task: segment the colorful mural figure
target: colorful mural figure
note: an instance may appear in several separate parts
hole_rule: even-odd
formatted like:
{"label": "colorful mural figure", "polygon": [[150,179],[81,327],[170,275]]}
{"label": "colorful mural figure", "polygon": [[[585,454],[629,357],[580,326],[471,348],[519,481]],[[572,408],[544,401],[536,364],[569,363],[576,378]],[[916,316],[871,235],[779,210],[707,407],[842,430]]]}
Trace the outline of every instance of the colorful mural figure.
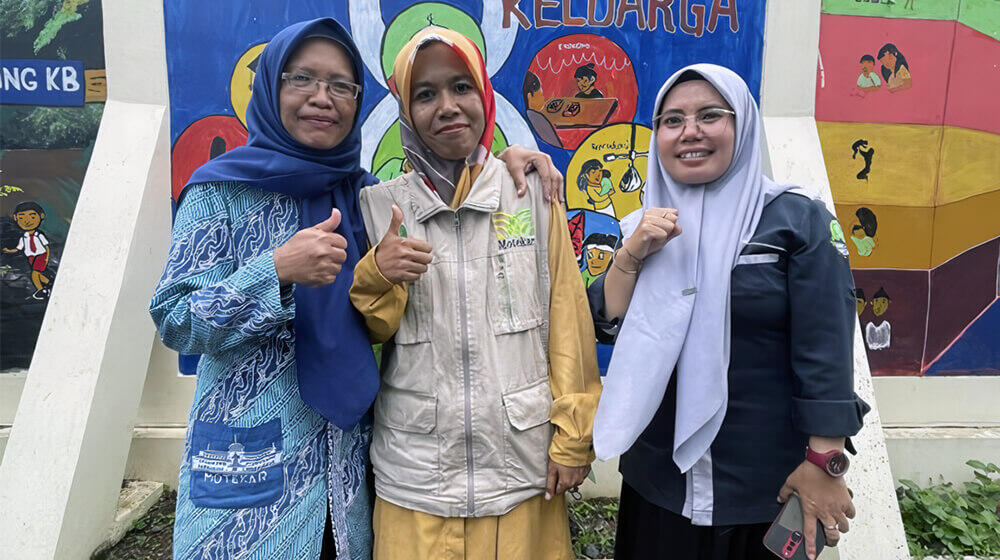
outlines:
{"label": "colorful mural figure", "polygon": [[[849,235],[849,257],[857,286],[856,299],[873,375],[1000,375],[1000,352],[992,350],[1000,338],[1000,212],[1000,114],[990,93],[1000,90],[1000,76],[994,67],[1000,56],[1000,3],[975,0],[946,2],[823,0],[820,36],[821,67],[817,73],[816,118],[836,210]],[[869,46],[859,53],[857,44]]]}
{"label": "colorful mural figure", "polygon": [[[534,93],[526,107],[538,114],[528,116],[535,134],[546,143],[554,146],[575,149],[587,135],[605,124],[630,121],[635,116],[638,87],[631,59],[617,44],[604,37],[591,34],[578,34],[561,37],[541,48],[531,62],[525,75],[525,96],[530,91]],[[555,131],[559,142],[550,142],[550,129]],[[542,91],[548,92],[548,97],[542,97]]]}
{"label": "colorful mural figure", "polygon": [[867,302],[865,298],[865,294],[863,288],[856,288],[854,292],[855,297],[856,301],[857,313],[860,317],[862,313],[863,313],[867,306]]}
{"label": "colorful mural figure", "polygon": [[610,265],[614,250],[618,242],[618,238],[612,235],[599,233],[594,233],[587,237],[583,244],[583,265],[582,275],[585,286],[589,287],[594,281],[605,273]]}
{"label": "colorful mural figure", "polygon": [[858,76],[857,83],[858,88],[863,91],[874,91],[881,88],[882,83],[877,73],[874,72],[875,58],[869,54],[865,54],[860,58],[861,70],[861,74]]}
{"label": "colorful mural figure", "polygon": [[0,184],[0,372],[29,368],[52,288],[56,284],[62,253],[98,130],[107,92],[103,42],[103,21],[100,1],[25,0],[3,3],[0,25]]}
{"label": "colorful mural figure", "polygon": [[619,219],[641,206],[641,190],[645,182],[646,161],[648,145],[651,130],[644,126],[632,123],[611,125],[598,130],[586,138],[571,160],[566,172],[567,187],[566,192],[567,206],[572,209],[583,208]]}
{"label": "colorful mural figure", "polygon": [[[877,326],[874,322],[868,322],[865,327],[866,342],[868,346],[869,350],[880,350],[889,348],[891,343],[891,326],[889,322],[883,319]],[[881,286],[878,291],[874,294],[871,303],[873,312],[876,317],[881,317],[887,310],[891,300],[888,295]]]}
{"label": "colorful mural figure", "polygon": [[26,201],[17,205],[12,214],[17,225],[24,233],[15,249],[2,248],[4,253],[21,253],[27,258],[31,271],[31,281],[36,290],[30,297],[37,300],[43,300],[48,298],[52,279],[48,276],[49,242],[39,228],[45,217],[42,207],[34,201]]}
{"label": "colorful mural figure", "polygon": [[[588,284],[606,271],[611,251],[621,242],[618,220],[641,206],[652,113],[642,101],[652,99],[665,76],[692,62],[713,62],[733,68],[745,78],[756,96],[760,84],[765,3],[730,0],[726,3],[695,0],[684,5],[643,7],[624,1],[580,16],[566,1],[561,19],[555,19],[558,9],[522,12],[517,3],[477,0],[414,3],[355,0],[334,3],[312,0],[289,3],[212,3],[178,0],[164,4],[171,107],[172,181],[174,198],[198,165],[246,142],[245,114],[258,55],[275,30],[294,22],[321,16],[332,16],[350,28],[364,61],[363,100],[358,112],[362,128],[361,163],[383,181],[401,175],[407,167],[399,136],[398,108],[386,85],[396,53],[415,32],[431,24],[455,30],[471,38],[483,54],[495,93],[497,112],[494,152],[516,143],[545,150],[565,175],[568,225],[582,276]],[[610,347],[598,345],[602,367],[608,362]],[[182,371],[193,370],[194,359],[182,360]]]}
{"label": "colorful mural figure", "polygon": [[586,195],[587,202],[594,210],[614,217],[615,213],[611,198],[614,188],[610,180],[611,174],[598,159],[591,159],[584,162],[577,177],[577,188]]}
{"label": "colorful mural figure", "polygon": [[867,139],[859,139],[852,144],[852,159],[856,159],[857,155],[861,153],[864,163],[864,167],[856,175],[857,179],[867,181],[871,168],[873,157],[875,152],[874,148],[869,148]]}
{"label": "colorful mural figure", "polygon": [[574,73],[574,77],[577,82],[577,87],[579,91],[575,93],[575,97],[591,99],[606,97],[595,85],[598,76],[594,69],[594,63],[592,62],[578,67]]}
{"label": "colorful mural figure", "polygon": [[851,239],[855,246],[859,256],[865,257],[870,256],[876,245],[874,238],[877,232],[877,219],[874,213],[868,208],[862,207],[857,210],[856,214],[858,222],[852,225],[851,235]]}
{"label": "colorful mural figure", "polygon": [[881,74],[886,83],[886,87],[887,91],[892,92],[908,89],[912,87],[912,78],[909,71],[909,66],[905,58],[899,51],[895,45],[891,43],[887,43],[879,49],[877,57],[881,65]]}

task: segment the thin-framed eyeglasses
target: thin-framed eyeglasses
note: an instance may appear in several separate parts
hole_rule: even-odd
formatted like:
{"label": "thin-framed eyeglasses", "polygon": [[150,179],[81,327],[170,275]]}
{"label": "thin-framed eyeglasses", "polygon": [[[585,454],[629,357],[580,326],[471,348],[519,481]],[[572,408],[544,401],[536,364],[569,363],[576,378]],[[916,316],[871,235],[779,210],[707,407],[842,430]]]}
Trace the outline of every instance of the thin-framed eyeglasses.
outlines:
{"label": "thin-framed eyeglasses", "polygon": [[281,75],[281,79],[287,82],[290,87],[297,91],[310,94],[315,93],[319,84],[324,83],[328,93],[333,97],[344,100],[356,100],[361,93],[362,87],[357,84],[341,80],[325,80],[314,77],[304,73],[294,72],[296,73],[284,72]]}
{"label": "thin-framed eyeglasses", "polygon": [[704,132],[709,133],[713,132],[725,125],[727,121],[726,114],[735,117],[736,112],[718,107],[708,107],[702,109],[691,115],[681,113],[674,111],[668,111],[654,117],[653,122],[674,131],[680,132],[690,119],[692,124]]}

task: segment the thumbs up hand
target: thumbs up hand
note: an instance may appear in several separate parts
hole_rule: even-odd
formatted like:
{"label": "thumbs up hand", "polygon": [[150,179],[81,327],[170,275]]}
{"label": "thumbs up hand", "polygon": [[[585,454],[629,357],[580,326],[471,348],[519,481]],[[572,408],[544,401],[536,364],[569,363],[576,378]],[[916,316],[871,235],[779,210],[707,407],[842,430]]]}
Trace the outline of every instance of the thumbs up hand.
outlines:
{"label": "thumbs up hand", "polygon": [[399,284],[405,281],[415,281],[426,271],[432,260],[432,247],[424,240],[399,236],[399,231],[403,221],[403,214],[400,208],[394,204],[392,208],[393,217],[387,231],[376,248],[375,259],[379,270],[385,278],[394,284]]}
{"label": "thumbs up hand", "polygon": [[334,232],[341,222],[341,212],[334,207],[329,218],[314,226],[301,230],[285,243],[275,249],[273,255],[275,267],[279,281],[282,286],[294,283],[310,286],[321,286],[333,283],[346,259],[347,240],[341,235]]}

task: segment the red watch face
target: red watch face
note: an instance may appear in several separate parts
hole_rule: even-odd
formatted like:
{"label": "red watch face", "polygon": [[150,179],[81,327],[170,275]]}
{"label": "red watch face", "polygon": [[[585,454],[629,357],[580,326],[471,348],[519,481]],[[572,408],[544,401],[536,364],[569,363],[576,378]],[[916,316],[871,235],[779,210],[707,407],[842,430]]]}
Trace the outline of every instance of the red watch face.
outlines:
{"label": "red watch face", "polygon": [[845,474],[849,466],[849,460],[846,454],[842,453],[837,453],[828,459],[826,468],[829,474],[833,476],[841,476]]}

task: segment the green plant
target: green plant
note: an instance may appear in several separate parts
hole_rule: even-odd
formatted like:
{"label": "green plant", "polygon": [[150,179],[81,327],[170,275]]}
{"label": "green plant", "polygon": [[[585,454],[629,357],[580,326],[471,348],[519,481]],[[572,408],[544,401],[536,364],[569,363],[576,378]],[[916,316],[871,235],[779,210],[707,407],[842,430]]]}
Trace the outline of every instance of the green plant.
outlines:
{"label": "green plant", "polygon": [[992,463],[987,464],[971,460],[965,463],[974,470],[975,481],[964,483],[964,493],[951,483],[941,483],[922,488],[912,480],[901,480],[902,486],[896,490],[911,555],[918,558],[929,554],[942,555],[970,555],[982,558],[1000,556],[1000,467]]}
{"label": "green plant", "polygon": [[609,558],[613,556],[618,509],[618,500],[609,498],[596,498],[574,501],[568,504],[570,527],[572,537],[574,554],[576,558]]}

